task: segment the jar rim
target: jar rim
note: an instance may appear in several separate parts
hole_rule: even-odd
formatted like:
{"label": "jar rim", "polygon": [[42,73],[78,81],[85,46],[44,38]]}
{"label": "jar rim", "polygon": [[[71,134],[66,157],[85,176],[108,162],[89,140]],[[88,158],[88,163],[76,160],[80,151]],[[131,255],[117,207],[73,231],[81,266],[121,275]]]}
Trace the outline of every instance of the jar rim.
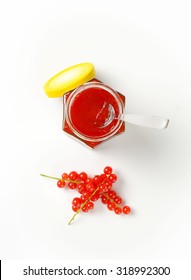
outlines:
{"label": "jar rim", "polygon": [[124,121],[119,118],[115,126],[107,133],[102,136],[88,136],[83,134],[75,128],[72,122],[72,120],[70,112],[71,106],[76,96],[85,90],[91,88],[100,88],[105,90],[111,94],[115,99],[118,106],[119,112],[119,116],[120,116],[123,114],[124,109],[124,105],[118,93],[114,90],[108,86],[100,82],[87,82],[74,90],[66,100],[64,95],[65,103],[64,107],[65,111],[65,117],[69,127],[74,134],[79,138],[86,141],[96,142],[100,142],[106,140],[110,137],[116,134],[117,132],[120,128]]}

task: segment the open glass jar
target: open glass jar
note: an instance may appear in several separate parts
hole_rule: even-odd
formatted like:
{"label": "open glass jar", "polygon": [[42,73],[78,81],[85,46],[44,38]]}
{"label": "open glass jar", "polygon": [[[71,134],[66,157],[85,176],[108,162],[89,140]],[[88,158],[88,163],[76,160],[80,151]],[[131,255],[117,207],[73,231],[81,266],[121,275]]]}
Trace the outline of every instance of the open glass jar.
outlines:
{"label": "open glass jar", "polygon": [[111,88],[95,78],[95,70],[93,64],[89,63],[83,63],[71,67],[59,73],[53,77],[45,84],[44,89],[49,97],[59,97],[63,95],[64,110],[63,119],[63,128],[64,132],[88,146],[94,148],[113,137],[120,134],[125,131],[125,124],[121,117],[124,113],[125,101],[125,96]]}
{"label": "open glass jar", "polygon": [[68,94],[64,95],[64,107],[63,130],[84,143],[90,147],[93,148],[105,141],[116,135],[120,134],[125,131],[125,126],[124,121],[121,120],[121,117],[124,111],[125,97],[121,94],[115,91],[106,85],[95,79],[94,79],[89,82],[84,84]]}
{"label": "open glass jar", "polygon": [[125,130],[125,125],[124,121],[133,124],[141,126],[159,129],[167,128],[169,120],[165,118],[156,116],[145,116],[137,114],[128,114],[124,113],[125,101],[125,96],[111,88],[95,78],[95,70],[93,64],[89,63],[81,63],[68,68],[60,72],[54,76],[45,84],[44,89],[48,97],[63,97],[64,108],[63,121],[63,131],[93,149],[105,141],[124,132]]}

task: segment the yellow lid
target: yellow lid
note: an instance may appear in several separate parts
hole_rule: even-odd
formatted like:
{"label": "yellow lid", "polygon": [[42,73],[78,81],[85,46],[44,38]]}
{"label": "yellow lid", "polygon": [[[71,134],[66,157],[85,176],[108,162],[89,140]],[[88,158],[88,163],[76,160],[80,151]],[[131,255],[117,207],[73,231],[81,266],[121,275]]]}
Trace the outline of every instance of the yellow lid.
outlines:
{"label": "yellow lid", "polygon": [[60,72],[47,81],[45,85],[44,86],[44,90],[48,97],[54,98],[63,96],[66,93],[89,81],[95,77],[95,72],[94,65],[91,63],[82,63],[70,67]]}

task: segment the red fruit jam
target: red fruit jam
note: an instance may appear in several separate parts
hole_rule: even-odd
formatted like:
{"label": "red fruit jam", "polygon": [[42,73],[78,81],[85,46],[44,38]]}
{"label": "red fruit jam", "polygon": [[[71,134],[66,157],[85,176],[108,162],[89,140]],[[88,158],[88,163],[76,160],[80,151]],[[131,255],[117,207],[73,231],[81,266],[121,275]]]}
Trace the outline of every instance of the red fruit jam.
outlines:
{"label": "red fruit jam", "polygon": [[73,91],[64,96],[65,100],[65,115],[64,130],[82,141],[91,147],[94,147],[111,137],[124,131],[124,122],[120,118],[123,112],[124,108],[124,97],[120,94],[103,84],[94,79],[94,80],[79,87]]}
{"label": "red fruit jam", "polygon": [[76,130],[81,133],[85,136],[90,137],[102,137],[108,134],[115,126],[118,120],[119,115],[119,111],[118,106],[114,97],[110,93],[103,89],[99,88],[90,88],[86,89],[75,97],[71,107],[71,120]]}

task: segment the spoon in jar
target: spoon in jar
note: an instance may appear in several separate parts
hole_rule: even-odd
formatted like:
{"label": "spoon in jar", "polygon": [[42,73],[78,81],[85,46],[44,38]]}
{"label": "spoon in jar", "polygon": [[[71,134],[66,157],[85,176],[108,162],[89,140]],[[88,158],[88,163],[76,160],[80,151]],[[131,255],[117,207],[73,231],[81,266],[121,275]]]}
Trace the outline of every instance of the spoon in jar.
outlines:
{"label": "spoon in jar", "polygon": [[161,117],[156,116],[152,116],[136,114],[122,114],[121,117],[122,120],[126,122],[131,124],[145,127],[150,128],[161,129],[165,129],[167,128],[169,123],[169,119]]}
{"label": "spoon in jar", "polygon": [[128,114],[130,113],[124,114],[119,115],[121,116],[116,116],[116,114],[114,108],[111,104],[104,102],[104,103],[101,109],[96,116],[95,120],[94,125],[98,126],[101,128],[108,126],[114,119],[119,119],[128,123],[139,126],[150,128],[161,129],[166,129],[169,123],[169,119],[161,117],[137,114]]}

